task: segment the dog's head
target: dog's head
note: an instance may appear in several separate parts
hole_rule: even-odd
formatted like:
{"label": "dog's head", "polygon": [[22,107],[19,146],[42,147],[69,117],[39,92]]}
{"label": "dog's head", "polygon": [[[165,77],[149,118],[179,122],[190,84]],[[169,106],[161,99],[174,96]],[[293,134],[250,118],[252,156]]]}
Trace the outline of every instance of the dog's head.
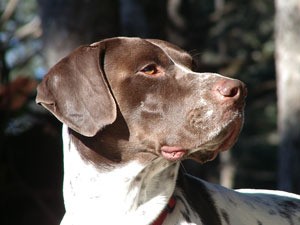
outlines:
{"label": "dog's head", "polygon": [[218,152],[229,149],[235,142],[242,126],[244,101],[246,91],[242,82],[211,73],[196,73],[191,70],[193,62],[189,54],[175,46],[164,41],[133,38],[113,38],[79,48],[62,60],[50,70],[38,88],[38,93],[36,101],[53,113],[56,117],[70,128],[72,134],[82,146],[96,154],[110,161],[127,161],[131,159],[152,160],[160,156],[170,161],[175,161],[190,157],[202,162],[213,159]]}

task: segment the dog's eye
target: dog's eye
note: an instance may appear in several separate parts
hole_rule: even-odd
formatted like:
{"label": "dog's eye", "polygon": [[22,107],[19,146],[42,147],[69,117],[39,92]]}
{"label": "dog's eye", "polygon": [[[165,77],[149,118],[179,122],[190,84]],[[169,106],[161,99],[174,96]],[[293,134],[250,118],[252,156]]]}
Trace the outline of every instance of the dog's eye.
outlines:
{"label": "dog's eye", "polygon": [[159,70],[155,64],[151,64],[146,66],[140,71],[143,73],[147,75],[157,75],[159,72]]}

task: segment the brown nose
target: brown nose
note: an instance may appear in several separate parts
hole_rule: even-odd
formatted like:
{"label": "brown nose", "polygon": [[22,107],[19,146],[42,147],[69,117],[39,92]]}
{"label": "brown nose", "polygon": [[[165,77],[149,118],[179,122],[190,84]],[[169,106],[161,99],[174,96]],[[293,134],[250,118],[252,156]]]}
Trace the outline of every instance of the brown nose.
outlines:
{"label": "brown nose", "polygon": [[218,98],[222,101],[232,101],[243,100],[246,96],[247,94],[247,90],[244,83],[238,80],[232,79],[223,79],[219,81],[217,81],[213,90],[216,92]]}

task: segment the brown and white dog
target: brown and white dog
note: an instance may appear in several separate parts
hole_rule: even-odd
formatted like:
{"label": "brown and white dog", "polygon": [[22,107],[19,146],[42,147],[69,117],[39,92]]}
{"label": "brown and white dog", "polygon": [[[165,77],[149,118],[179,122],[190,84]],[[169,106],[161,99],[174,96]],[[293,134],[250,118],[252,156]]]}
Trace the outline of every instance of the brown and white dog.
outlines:
{"label": "brown and white dog", "polygon": [[196,73],[192,71],[193,62],[190,54],[165,41],[134,38],[112,38],[86,46],[80,47],[52,68],[38,87],[37,103],[41,104],[56,116],[63,123],[64,159],[64,196],[66,212],[62,225],[115,225],[119,224],[142,225],[150,224],[179,225],[195,224],[202,225],[293,225],[300,224],[300,196],[282,192],[246,190],[234,191],[193,177],[183,172],[180,167],[180,162],[188,157],[203,163],[214,158],[220,152],[229,149],[235,142],[242,126],[244,101],[246,90],[242,82],[212,73]]}

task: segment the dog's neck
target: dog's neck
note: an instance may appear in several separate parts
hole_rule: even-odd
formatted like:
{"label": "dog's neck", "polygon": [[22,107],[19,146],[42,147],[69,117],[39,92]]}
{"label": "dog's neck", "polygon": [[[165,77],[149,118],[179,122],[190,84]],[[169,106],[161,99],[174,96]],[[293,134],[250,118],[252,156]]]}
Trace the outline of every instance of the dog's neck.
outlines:
{"label": "dog's neck", "polygon": [[159,157],[149,165],[144,166],[143,164],[137,161],[132,161],[125,164],[117,164],[108,168],[101,170],[91,163],[84,161],[69,135],[68,129],[64,126],[63,130],[64,152],[64,198],[66,211],[66,215],[63,221],[62,225],[81,224],[99,224],[99,220],[103,224],[150,224],[156,219],[167,204],[174,191],[178,171],[179,163],[171,163]]}

